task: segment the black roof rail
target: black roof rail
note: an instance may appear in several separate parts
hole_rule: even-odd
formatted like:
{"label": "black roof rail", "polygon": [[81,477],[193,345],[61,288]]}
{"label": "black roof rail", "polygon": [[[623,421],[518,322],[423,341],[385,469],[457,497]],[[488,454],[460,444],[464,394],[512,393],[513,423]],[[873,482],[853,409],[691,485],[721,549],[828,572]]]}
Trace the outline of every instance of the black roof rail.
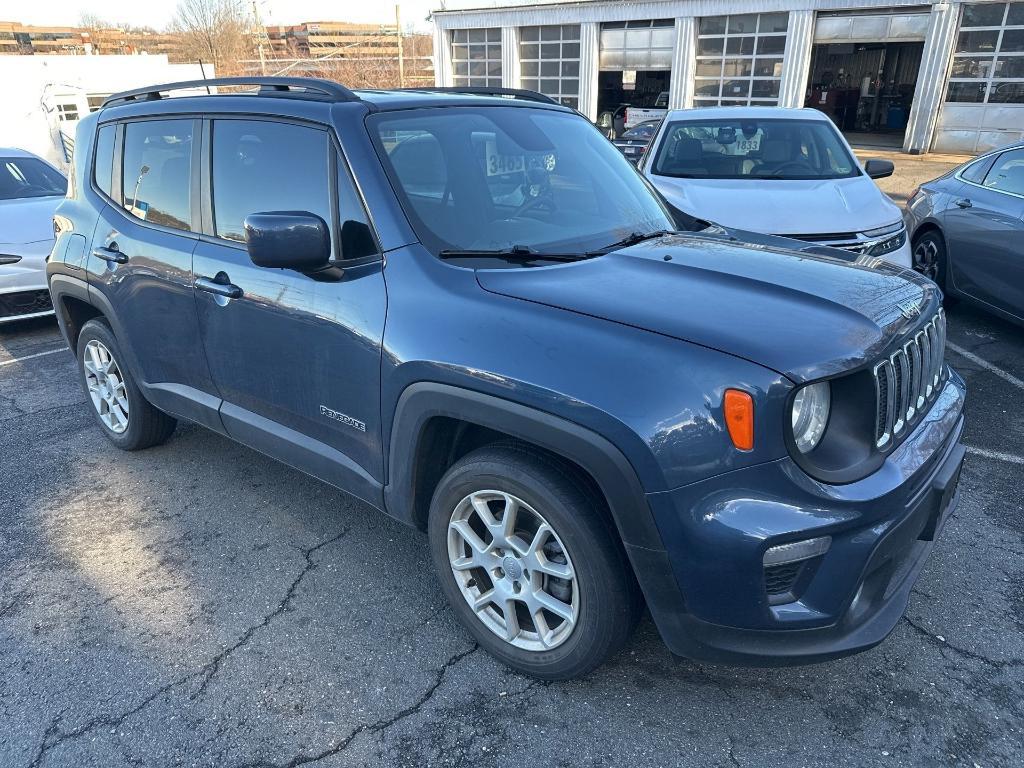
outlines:
{"label": "black roof rail", "polygon": [[402,90],[431,92],[454,93],[488,96],[500,96],[562,106],[559,102],[545,94],[533,90],[498,87],[466,86],[453,86],[455,87],[423,87],[402,89]]}
{"label": "black roof rail", "polygon": [[155,85],[116,93],[104,100],[102,107],[138,101],[159,100],[164,92],[183,89],[192,89],[217,86],[259,86],[258,95],[273,95],[282,93],[308,95],[312,98],[334,102],[361,101],[353,91],[335,82],[316,78],[294,77],[225,77],[186,81]]}

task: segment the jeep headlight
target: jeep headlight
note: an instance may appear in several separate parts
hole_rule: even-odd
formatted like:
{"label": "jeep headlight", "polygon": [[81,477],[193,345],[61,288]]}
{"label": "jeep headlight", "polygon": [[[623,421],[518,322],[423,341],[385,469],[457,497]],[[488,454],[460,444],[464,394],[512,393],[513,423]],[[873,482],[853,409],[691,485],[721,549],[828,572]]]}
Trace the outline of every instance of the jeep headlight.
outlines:
{"label": "jeep headlight", "polygon": [[819,382],[801,387],[795,394],[791,408],[792,433],[796,446],[801,453],[808,453],[818,445],[826,429],[830,412],[831,392],[829,382]]}

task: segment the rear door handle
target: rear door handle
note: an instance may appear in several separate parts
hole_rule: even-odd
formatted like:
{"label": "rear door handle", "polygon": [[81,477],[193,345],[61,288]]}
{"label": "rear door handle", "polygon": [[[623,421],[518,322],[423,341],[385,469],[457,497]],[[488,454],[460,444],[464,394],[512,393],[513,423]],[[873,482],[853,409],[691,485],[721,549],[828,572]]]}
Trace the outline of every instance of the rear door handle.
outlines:
{"label": "rear door handle", "polygon": [[116,243],[111,243],[108,247],[93,248],[92,255],[109,263],[124,264],[128,262],[128,256],[117,249]]}
{"label": "rear door handle", "polygon": [[229,282],[223,282],[207,277],[200,277],[196,279],[194,284],[197,289],[209,293],[232,299],[236,299],[241,297],[243,293],[241,288]]}
{"label": "rear door handle", "polygon": [[970,199],[966,198],[962,198],[955,201],[955,204],[962,209],[972,208],[972,203]]}

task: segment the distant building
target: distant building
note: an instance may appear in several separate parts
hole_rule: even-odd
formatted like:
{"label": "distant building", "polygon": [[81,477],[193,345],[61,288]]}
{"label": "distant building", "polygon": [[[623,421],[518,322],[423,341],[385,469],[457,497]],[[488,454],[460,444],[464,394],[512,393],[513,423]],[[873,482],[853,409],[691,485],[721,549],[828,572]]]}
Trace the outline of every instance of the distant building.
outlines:
{"label": "distant building", "polygon": [[[28,56],[0,56],[0,83],[4,83],[4,118],[0,122],[0,146],[16,147],[34,152],[66,171],[74,146],[75,130],[80,119],[98,108],[108,95],[120,91],[152,84],[201,79],[203,75],[198,64],[170,64],[167,56],[159,54],[144,56],[130,55],[78,56],[36,54]],[[214,77],[213,66],[206,65],[206,77]]]}
{"label": "distant building", "polygon": [[435,25],[434,48],[437,85],[522,87],[539,90],[576,108],[592,119],[625,103],[652,107],[664,93],[671,108],[729,105],[809,106],[827,113],[854,142],[890,145],[914,153],[934,151],[975,153],[1024,139],[1024,3],[915,0],[658,0],[619,2],[596,0],[449,0],[431,15]]}
{"label": "distant building", "polygon": [[161,33],[150,30],[90,29],[75,27],[55,27],[23,25],[17,22],[0,21],[0,54],[32,55],[41,54],[84,55],[92,54],[113,55],[148,54],[165,54],[173,61],[181,59],[180,45],[176,35],[169,33]]}

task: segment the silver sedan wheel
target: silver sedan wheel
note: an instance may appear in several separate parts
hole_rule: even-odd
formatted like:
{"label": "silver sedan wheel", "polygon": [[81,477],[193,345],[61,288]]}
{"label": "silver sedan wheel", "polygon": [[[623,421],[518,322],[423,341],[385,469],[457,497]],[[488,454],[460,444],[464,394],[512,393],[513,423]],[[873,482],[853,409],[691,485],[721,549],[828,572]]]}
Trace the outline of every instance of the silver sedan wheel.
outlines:
{"label": "silver sedan wheel", "polygon": [[937,279],[938,271],[938,250],[937,246],[933,240],[926,237],[921,240],[915,247],[913,253],[913,265],[916,271],[933,280]]}
{"label": "silver sedan wheel", "polygon": [[129,404],[123,376],[108,348],[101,342],[94,339],[86,344],[83,364],[88,392],[102,422],[114,433],[121,434],[127,429],[129,421]]}
{"label": "silver sedan wheel", "polygon": [[485,490],[468,495],[457,505],[450,518],[447,541],[451,568],[461,593],[484,626],[513,646],[530,651],[550,650],[564,643],[571,635],[579,616],[580,597],[573,565],[560,539],[545,518],[521,499],[501,491]]}

